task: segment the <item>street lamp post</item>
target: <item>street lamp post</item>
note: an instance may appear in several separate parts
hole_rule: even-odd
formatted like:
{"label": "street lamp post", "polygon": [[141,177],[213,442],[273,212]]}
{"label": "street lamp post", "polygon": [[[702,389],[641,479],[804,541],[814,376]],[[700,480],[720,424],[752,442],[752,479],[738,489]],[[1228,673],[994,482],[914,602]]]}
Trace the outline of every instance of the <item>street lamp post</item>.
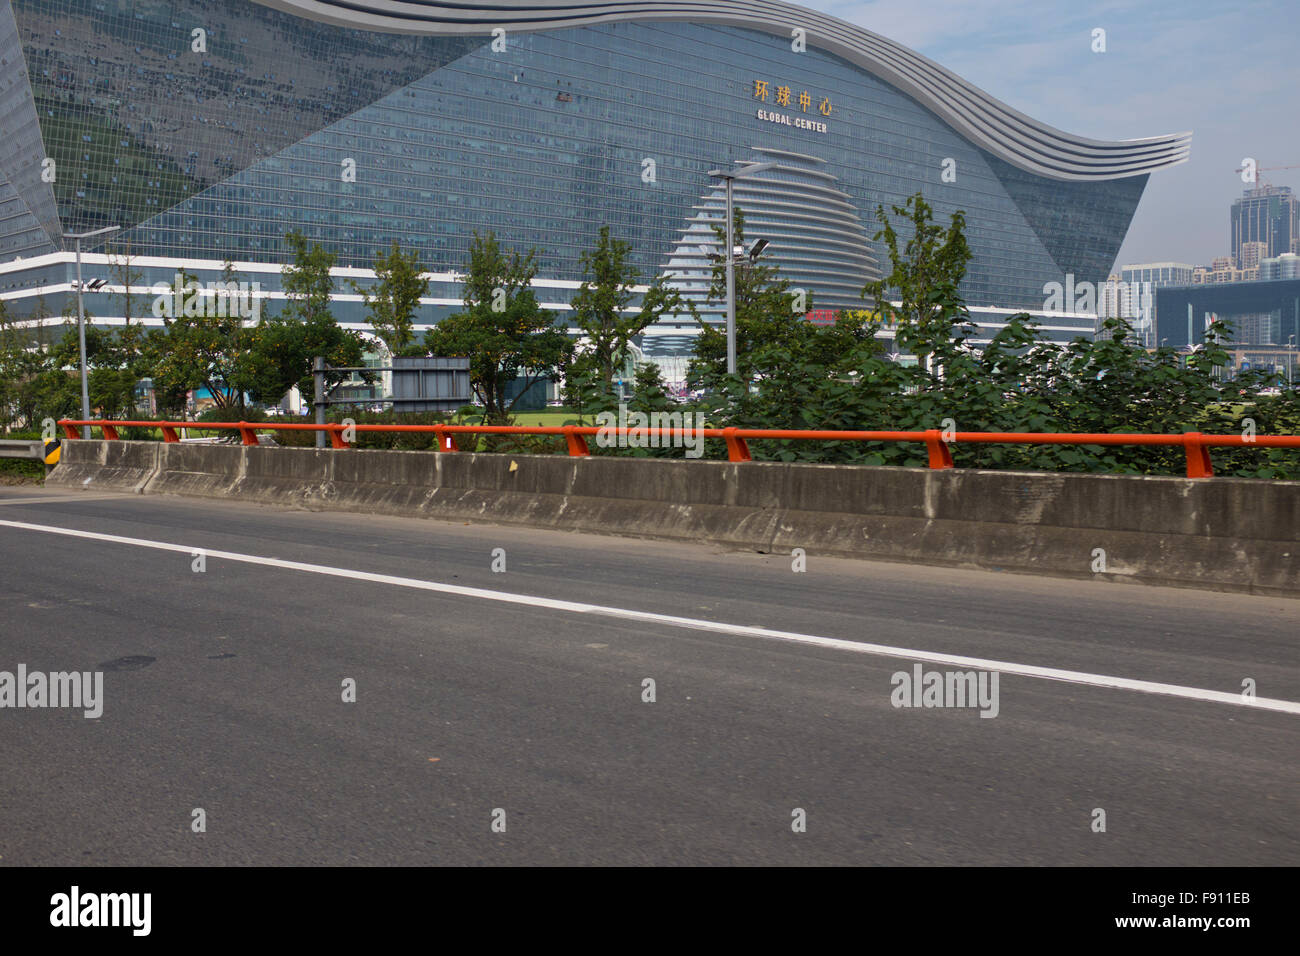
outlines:
{"label": "street lamp post", "polygon": [[709,172],[710,177],[724,180],[726,196],[726,288],[727,308],[726,329],[727,351],[727,374],[735,374],[737,366],[736,357],[734,263],[735,259],[733,187],[734,180],[750,177],[766,171],[776,166],[774,161],[747,165],[735,170],[714,169]]}
{"label": "street lamp post", "polygon": [[[88,392],[88,383],[83,295],[81,240],[117,231],[121,227],[114,225],[89,232],[78,234],[65,234],[63,238],[76,240],[78,327],[80,360],[82,419],[87,421],[90,416]],[[90,427],[87,425],[82,428],[82,439],[90,440]]]}

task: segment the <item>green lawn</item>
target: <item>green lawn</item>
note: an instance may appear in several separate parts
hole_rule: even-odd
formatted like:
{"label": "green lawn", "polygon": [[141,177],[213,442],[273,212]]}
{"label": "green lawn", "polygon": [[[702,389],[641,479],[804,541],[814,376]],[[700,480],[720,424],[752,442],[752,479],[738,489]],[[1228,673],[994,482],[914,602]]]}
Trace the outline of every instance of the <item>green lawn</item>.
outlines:
{"label": "green lawn", "polygon": [[[519,412],[514,415],[517,425],[523,427],[553,427],[576,421],[578,417],[576,412],[563,409],[548,409],[544,411]],[[591,421],[591,415],[587,419]]]}

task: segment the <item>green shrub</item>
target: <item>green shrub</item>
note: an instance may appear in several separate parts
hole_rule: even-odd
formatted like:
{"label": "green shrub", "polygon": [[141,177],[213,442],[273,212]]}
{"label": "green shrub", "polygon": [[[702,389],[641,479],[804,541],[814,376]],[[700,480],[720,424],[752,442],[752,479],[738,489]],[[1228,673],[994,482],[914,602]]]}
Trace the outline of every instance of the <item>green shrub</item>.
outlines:
{"label": "green shrub", "polygon": [[[450,423],[447,415],[435,412],[411,413],[348,411],[337,410],[326,414],[329,423],[343,423],[347,418],[359,425],[377,424],[392,425],[437,425]],[[411,450],[437,450],[436,436],[431,432],[402,433],[357,431],[354,447],[368,449]],[[289,447],[315,447],[317,432],[298,430],[276,431],[272,432],[276,444]],[[277,423],[313,423],[315,418],[305,416],[284,416],[273,420]]]}

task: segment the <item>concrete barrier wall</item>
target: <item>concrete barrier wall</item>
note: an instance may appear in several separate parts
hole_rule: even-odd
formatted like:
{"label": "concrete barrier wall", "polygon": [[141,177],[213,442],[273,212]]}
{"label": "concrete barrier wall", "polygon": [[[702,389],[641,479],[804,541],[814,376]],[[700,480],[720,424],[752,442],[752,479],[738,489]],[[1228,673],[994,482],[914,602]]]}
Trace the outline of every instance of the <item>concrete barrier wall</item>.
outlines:
{"label": "concrete barrier wall", "polygon": [[89,490],[105,489],[136,493],[142,492],[147,482],[158,473],[160,444],[152,442],[65,440],[61,447],[60,464],[46,477],[46,484],[67,487],[83,487]]}
{"label": "concrete barrier wall", "polygon": [[[1300,597],[1300,482],[951,470],[939,471],[830,465],[432,453],[411,451],[335,450],[132,442],[65,442],[62,462],[47,481],[55,486],[236,499],[303,508],[431,517],[713,543],[741,549],[787,553],[798,546],[808,553],[1240,591]],[[1095,572],[1102,550],[1106,572]]]}

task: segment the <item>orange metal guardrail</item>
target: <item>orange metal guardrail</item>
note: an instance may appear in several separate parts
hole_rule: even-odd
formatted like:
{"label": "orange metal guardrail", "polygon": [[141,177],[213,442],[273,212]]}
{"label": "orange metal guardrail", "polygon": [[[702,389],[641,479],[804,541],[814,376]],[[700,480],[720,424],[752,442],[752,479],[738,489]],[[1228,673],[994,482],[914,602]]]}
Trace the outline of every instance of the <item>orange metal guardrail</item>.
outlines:
{"label": "orange metal guardrail", "polygon": [[435,433],[439,452],[460,452],[455,436],[459,434],[500,434],[564,436],[570,456],[581,457],[591,454],[585,438],[602,434],[725,439],[730,462],[751,461],[747,440],[877,441],[925,443],[931,470],[954,468],[950,445],[964,443],[1051,444],[1114,446],[1123,445],[1184,447],[1189,479],[1214,477],[1210,447],[1300,448],[1300,436],[1212,435],[1190,432],[1179,435],[1127,434],[944,432],[938,430],[914,431],[792,430],[727,428],[603,428],[599,426],[505,426],[276,423],[216,423],[84,420],[59,420],[68,439],[78,439],[78,426],[99,427],[107,440],[119,440],[118,427],[160,428],[167,443],[180,442],[178,430],[239,430],[243,445],[258,445],[257,431],[326,431],[335,449],[352,447],[342,436],[348,428],[356,432]]}

